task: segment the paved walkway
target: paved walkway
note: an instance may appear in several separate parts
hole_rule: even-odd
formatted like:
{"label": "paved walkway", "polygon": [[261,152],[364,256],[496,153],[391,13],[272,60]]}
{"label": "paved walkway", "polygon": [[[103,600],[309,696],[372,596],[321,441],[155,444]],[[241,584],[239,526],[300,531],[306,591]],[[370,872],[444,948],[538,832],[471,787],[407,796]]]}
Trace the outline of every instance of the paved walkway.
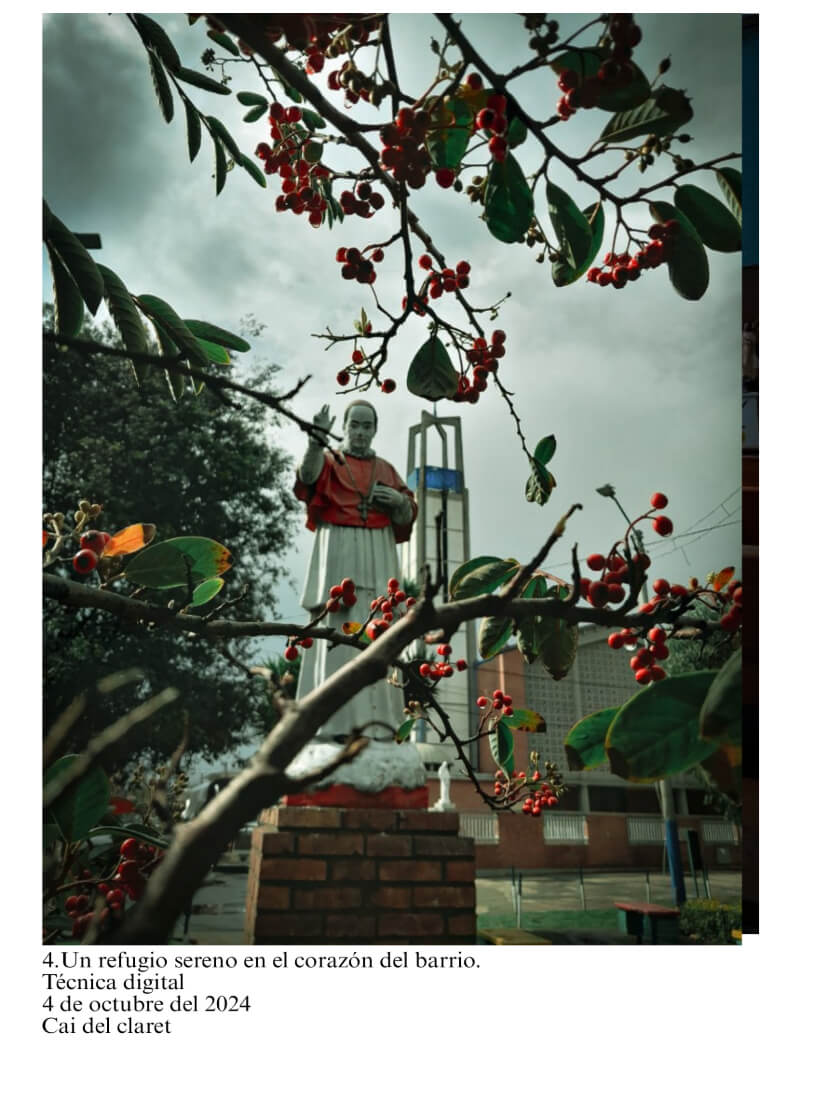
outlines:
{"label": "paved walkway", "polygon": [[[245,853],[231,853],[230,857],[213,872],[195,896],[188,931],[184,934],[184,921],[180,918],[171,942],[211,945],[242,944],[247,880]],[[582,910],[580,880],[577,871],[542,872],[526,870],[522,877],[522,909],[525,914],[554,910]],[[615,900],[647,900],[645,871],[613,871],[586,871],[583,876],[583,890],[587,909],[609,909]],[[480,877],[476,879],[478,915],[503,914],[503,924],[513,924],[512,888],[510,873]],[[741,877],[738,871],[714,871],[709,874],[711,895],[720,901],[735,901],[741,897]],[[658,904],[672,905],[671,888],[668,875],[650,872],[648,901]],[[696,896],[692,876],[687,873],[685,879],[688,899]],[[698,874],[700,896],[704,896],[703,878]]]}

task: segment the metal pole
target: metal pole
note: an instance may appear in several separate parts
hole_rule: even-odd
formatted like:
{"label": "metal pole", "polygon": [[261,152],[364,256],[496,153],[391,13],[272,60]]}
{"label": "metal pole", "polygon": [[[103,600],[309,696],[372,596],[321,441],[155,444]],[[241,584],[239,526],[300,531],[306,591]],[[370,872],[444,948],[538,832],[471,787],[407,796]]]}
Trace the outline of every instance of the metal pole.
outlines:
{"label": "metal pole", "polygon": [[582,863],[578,869],[580,902],[582,911],[587,909],[586,902],[585,889]]}
{"label": "metal pole", "polygon": [[646,900],[647,904],[651,904],[651,889],[650,876],[648,867],[645,872],[645,882]]}
{"label": "metal pole", "polygon": [[678,828],[675,812],[673,795],[671,784],[668,780],[662,780],[658,782],[664,818],[666,850],[669,866],[674,904],[679,905],[686,901],[686,892],[682,868]]}
{"label": "metal pole", "polygon": [[522,872],[518,872],[517,881],[517,929],[521,928],[521,910],[522,888]]}

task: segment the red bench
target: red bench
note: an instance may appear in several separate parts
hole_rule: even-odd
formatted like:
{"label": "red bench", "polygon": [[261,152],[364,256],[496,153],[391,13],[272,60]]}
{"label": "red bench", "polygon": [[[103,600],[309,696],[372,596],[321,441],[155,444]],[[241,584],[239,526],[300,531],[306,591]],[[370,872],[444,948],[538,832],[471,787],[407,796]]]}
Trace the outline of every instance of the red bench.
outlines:
{"label": "red bench", "polygon": [[615,901],[614,905],[618,912],[618,926],[621,931],[636,938],[638,943],[665,944],[679,944],[678,922],[681,911],[677,908],[668,907],[642,902],[627,902]]}

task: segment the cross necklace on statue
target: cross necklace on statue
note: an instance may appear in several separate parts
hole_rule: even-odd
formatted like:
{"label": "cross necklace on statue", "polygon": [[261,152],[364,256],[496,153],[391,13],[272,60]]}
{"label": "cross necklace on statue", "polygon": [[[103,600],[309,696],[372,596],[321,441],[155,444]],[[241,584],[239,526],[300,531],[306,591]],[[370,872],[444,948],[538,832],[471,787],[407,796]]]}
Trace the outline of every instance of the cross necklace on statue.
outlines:
{"label": "cross necklace on statue", "polygon": [[376,457],[374,454],[371,466],[368,481],[368,487],[367,492],[360,491],[348,461],[347,455],[343,453],[344,464],[354,490],[360,499],[357,505],[357,510],[362,520],[363,524],[367,524],[367,520],[370,509],[369,498],[372,490],[376,463]]}

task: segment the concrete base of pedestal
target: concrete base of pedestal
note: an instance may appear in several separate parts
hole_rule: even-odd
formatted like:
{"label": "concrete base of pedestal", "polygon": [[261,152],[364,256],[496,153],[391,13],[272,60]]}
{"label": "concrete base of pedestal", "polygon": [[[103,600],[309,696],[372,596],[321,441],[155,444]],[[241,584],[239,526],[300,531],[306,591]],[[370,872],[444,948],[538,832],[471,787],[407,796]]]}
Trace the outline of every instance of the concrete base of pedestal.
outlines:
{"label": "concrete base of pedestal", "polygon": [[459,814],[387,808],[352,808],[288,805],[264,811],[252,837],[244,941],[249,944],[473,944],[476,940],[475,887],[475,851],[473,838],[458,837]]}

